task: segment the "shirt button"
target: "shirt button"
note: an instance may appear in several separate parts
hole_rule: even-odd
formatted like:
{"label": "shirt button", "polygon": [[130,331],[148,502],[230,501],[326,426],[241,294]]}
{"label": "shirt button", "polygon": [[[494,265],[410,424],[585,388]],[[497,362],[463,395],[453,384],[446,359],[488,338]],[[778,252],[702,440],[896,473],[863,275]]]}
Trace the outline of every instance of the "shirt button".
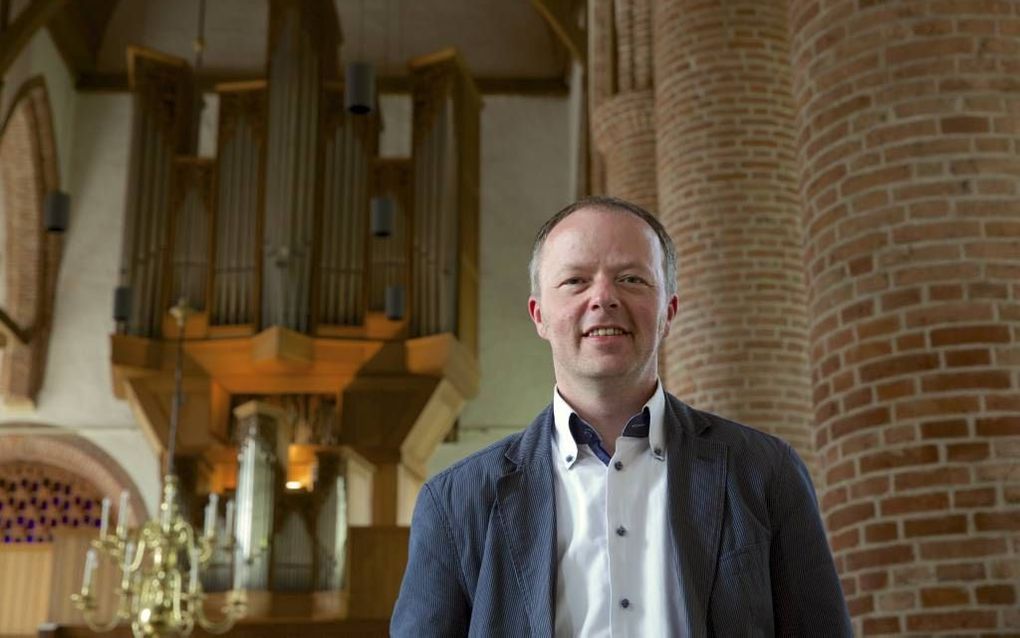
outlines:
{"label": "shirt button", "polygon": [[623,463],[620,461],[616,461],[614,464],[615,469],[619,471],[623,469]]}
{"label": "shirt button", "polygon": [[620,602],[621,607],[625,609],[629,607],[630,606],[630,602],[627,598],[623,598]]}
{"label": "shirt button", "polygon": [[655,449],[654,447],[653,454],[656,456],[660,456],[662,455],[662,451],[661,448],[657,447]]}
{"label": "shirt button", "polygon": [[565,461],[568,463],[571,463],[574,459],[574,457],[570,455],[569,455],[565,457]]}
{"label": "shirt button", "polygon": [[626,535],[627,531],[625,527],[623,526],[619,526],[616,530],[616,534],[621,537]]}

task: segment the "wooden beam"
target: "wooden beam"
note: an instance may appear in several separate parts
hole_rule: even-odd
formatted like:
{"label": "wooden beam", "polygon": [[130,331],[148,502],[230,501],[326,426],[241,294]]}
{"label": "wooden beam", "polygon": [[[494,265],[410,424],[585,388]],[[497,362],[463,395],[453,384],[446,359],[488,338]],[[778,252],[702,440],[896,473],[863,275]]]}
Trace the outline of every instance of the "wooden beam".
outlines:
{"label": "wooden beam", "polygon": [[0,74],[6,74],[12,64],[39,28],[43,27],[63,6],[67,0],[33,0],[30,5],[21,12],[7,30],[0,35]]}
{"label": "wooden beam", "polygon": [[586,59],[587,42],[585,33],[578,24],[577,17],[577,3],[572,0],[532,0],[532,5],[545,20],[550,28],[569,52],[574,59],[583,65]]}
{"label": "wooden beam", "polygon": [[[475,84],[482,95],[517,95],[561,97],[567,95],[569,90],[565,78],[558,75],[553,77],[487,77],[475,78]],[[80,91],[99,92],[125,92],[129,89],[126,73],[108,73],[86,72],[80,74],[75,87]],[[213,92],[218,84],[261,81],[262,77],[251,77],[204,74],[196,77],[197,86],[204,92]],[[405,76],[386,76],[377,79],[378,92],[382,94],[405,94],[410,92],[410,80]]]}
{"label": "wooden beam", "polygon": [[106,29],[119,0],[74,0],[65,3],[63,8],[48,22],[47,27],[55,44],[64,60],[74,75],[95,71],[97,66],[98,52]]}

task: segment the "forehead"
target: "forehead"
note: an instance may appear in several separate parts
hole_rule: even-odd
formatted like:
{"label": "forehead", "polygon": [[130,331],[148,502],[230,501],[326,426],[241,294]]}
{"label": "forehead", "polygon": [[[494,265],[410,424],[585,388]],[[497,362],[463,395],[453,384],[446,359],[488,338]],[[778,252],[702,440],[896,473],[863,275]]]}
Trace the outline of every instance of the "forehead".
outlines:
{"label": "forehead", "polygon": [[549,234],[542,249],[542,261],[544,266],[563,266],[584,263],[616,263],[620,262],[644,264],[654,268],[661,258],[661,248],[655,231],[642,219],[632,213],[598,209],[581,209],[564,218]]}

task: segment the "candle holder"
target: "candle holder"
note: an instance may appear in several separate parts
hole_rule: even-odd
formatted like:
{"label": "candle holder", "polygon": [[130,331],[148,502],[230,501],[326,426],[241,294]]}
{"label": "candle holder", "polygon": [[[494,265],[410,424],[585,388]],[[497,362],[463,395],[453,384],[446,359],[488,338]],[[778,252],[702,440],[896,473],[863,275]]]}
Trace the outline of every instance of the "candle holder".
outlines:
{"label": "candle holder", "polygon": [[[246,596],[243,589],[245,560],[237,560],[232,506],[227,508],[228,521],[223,540],[217,537],[217,517],[218,495],[213,494],[205,511],[205,521],[201,535],[182,517],[178,503],[178,479],[174,471],[174,453],[182,396],[183,358],[186,318],[192,312],[184,298],[170,311],[178,326],[173,398],[171,408],[167,461],[158,516],[134,531],[127,526],[127,493],[122,492],[115,534],[109,534],[109,499],[103,498],[100,539],[93,541],[87,554],[81,592],[71,596],[73,604],[81,611],[88,626],[95,631],[108,631],[124,622],[129,622],[135,638],[152,637],[188,636],[196,625],[211,633],[224,633],[247,611]],[[233,587],[228,593],[218,619],[207,617],[204,602],[207,597],[201,586],[201,570],[210,563],[214,550],[221,547],[234,557]],[[109,620],[98,619],[98,606],[92,591],[94,572],[103,556],[116,563],[121,573],[116,611]]]}
{"label": "candle holder", "polygon": [[[217,536],[215,511],[207,507],[205,530],[201,535],[181,516],[177,503],[178,478],[170,473],[164,479],[162,500],[158,519],[150,520],[136,530],[131,530],[123,523],[118,524],[116,534],[103,534],[93,542],[87,556],[81,593],[71,596],[75,607],[81,611],[88,626],[96,632],[107,631],[128,621],[136,638],[156,636],[188,636],[196,625],[211,633],[224,633],[246,612],[246,592],[239,588],[238,570],[243,569],[243,563],[235,563],[234,589],[228,592],[226,602],[218,612],[219,618],[213,618],[206,614],[204,602],[207,596],[202,589],[200,574],[209,563],[217,546],[233,554],[233,531],[228,527],[223,539]],[[99,620],[96,600],[92,592],[92,581],[98,562],[104,556],[118,565],[121,572],[116,612],[107,620]],[[215,506],[217,500],[210,498],[210,506]],[[119,521],[127,520],[122,510]]]}

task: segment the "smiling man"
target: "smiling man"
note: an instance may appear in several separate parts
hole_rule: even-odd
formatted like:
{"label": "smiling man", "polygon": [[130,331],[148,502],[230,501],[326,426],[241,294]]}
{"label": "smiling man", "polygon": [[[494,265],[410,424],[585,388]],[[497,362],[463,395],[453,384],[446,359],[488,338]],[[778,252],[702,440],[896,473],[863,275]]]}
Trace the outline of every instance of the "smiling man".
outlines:
{"label": "smiling man", "polygon": [[538,334],[550,343],[556,382],[552,402],[527,429],[461,461],[426,483],[419,496],[412,524],[408,566],[390,627],[393,636],[851,636],[849,619],[806,469],[789,445],[773,437],[688,406],[664,391],[657,375],[659,350],[677,310],[676,253],[671,239],[653,215],[630,203],[610,198],[589,198],[566,207],[544,224],[535,241],[530,268],[532,292],[527,307]]}

